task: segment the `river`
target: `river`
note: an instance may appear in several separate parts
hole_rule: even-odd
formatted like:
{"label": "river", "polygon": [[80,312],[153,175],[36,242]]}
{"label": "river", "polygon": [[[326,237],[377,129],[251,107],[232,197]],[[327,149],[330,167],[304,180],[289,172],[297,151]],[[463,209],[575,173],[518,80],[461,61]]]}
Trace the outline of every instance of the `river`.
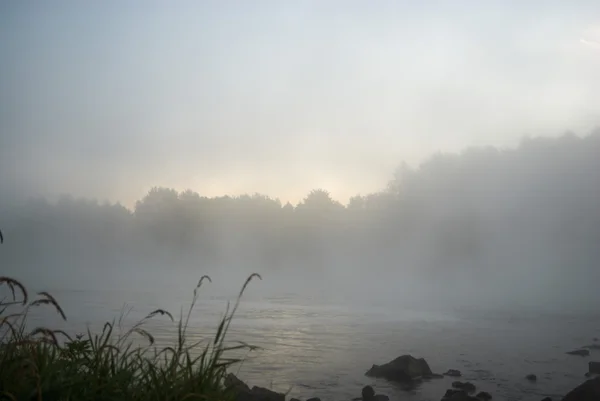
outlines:
{"label": "river", "polygon": [[[446,378],[425,382],[415,388],[408,389],[377,379],[368,378],[363,374],[374,364],[382,364],[404,353],[425,358],[434,372],[442,373],[451,368],[463,371],[462,380],[472,381],[479,391],[488,391],[497,400],[518,401],[538,401],[547,396],[558,399],[583,381],[589,360],[600,360],[600,351],[592,351],[591,358],[569,356],[565,352],[591,343],[594,337],[600,337],[600,314],[551,313],[478,310],[431,310],[387,304],[370,304],[282,291],[250,291],[243,298],[229,334],[230,340],[241,340],[263,348],[251,353],[243,364],[233,372],[251,385],[264,386],[303,399],[316,396],[324,400],[347,400],[359,396],[363,385],[372,384],[378,393],[387,394],[391,400],[439,401],[454,379]],[[38,310],[33,319],[42,319],[44,324],[68,329],[72,332],[81,331],[88,325],[97,330],[104,321],[118,317],[126,304],[134,307],[123,321],[126,328],[155,308],[169,309],[177,319],[181,306],[189,304],[192,292],[172,289],[162,291],[153,289],[123,290],[109,288],[81,291],[71,288],[54,288],[52,293],[62,305],[69,319],[64,324],[48,310]],[[208,286],[200,291],[200,298],[190,321],[189,333],[192,339],[211,337],[230,297]],[[148,327],[160,345],[172,343],[176,335],[176,325],[164,316],[148,322]],[[535,373],[539,379],[535,384],[525,380],[525,375]]]}

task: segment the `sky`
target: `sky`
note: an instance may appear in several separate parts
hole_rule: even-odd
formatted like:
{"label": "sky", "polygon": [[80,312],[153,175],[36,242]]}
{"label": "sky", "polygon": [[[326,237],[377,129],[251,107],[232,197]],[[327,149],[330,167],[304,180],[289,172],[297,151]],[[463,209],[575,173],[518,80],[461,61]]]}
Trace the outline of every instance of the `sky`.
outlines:
{"label": "sky", "polygon": [[22,193],[52,197],[64,193],[132,204],[154,186],[165,186],[183,190],[189,188],[207,196],[258,192],[296,203],[312,189],[323,187],[343,203],[352,195],[382,189],[400,162],[415,166],[435,152],[454,152],[472,146],[515,147],[523,136],[557,136],[569,130],[582,135],[600,125],[600,1],[562,1],[550,0],[512,1],[340,1],[227,0],[215,1],[117,1],[87,2],[57,0],[0,3],[0,192]]}

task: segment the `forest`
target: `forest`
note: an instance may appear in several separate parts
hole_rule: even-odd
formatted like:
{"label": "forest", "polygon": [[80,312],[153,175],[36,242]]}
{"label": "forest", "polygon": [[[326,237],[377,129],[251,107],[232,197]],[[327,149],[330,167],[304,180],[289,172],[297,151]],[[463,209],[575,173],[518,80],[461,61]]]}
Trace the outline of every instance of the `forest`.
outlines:
{"label": "forest", "polygon": [[29,199],[1,207],[0,220],[5,236],[0,262],[12,272],[51,272],[55,269],[79,269],[109,272],[132,266],[154,265],[169,271],[192,268],[209,273],[222,270],[250,272],[288,271],[353,273],[394,272],[401,274],[418,272],[419,277],[442,284],[449,276],[506,280],[516,283],[544,271],[544,282],[539,291],[569,286],[569,280],[599,274],[600,238],[600,129],[582,138],[569,133],[556,138],[526,138],[514,149],[470,148],[455,154],[436,154],[414,169],[403,164],[394,172],[387,186],[378,192],[354,197],[345,205],[339,202],[325,189],[314,189],[297,206],[258,194],[236,196],[204,197],[199,189],[180,192],[169,188],[153,188],[130,210],[122,205],[64,196],[54,203],[44,199]]}

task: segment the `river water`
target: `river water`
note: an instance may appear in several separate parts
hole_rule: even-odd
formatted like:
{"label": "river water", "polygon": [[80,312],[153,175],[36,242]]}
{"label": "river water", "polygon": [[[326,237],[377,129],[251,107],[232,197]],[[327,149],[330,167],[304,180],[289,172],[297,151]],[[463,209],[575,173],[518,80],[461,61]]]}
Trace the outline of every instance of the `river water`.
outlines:
{"label": "river water", "polygon": [[[600,337],[600,314],[580,314],[461,310],[434,311],[395,305],[372,305],[345,300],[319,299],[313,295],[272,291],[268,294],[250,291],[243,298],[229,334],[230,340],[241,340],[263,348],[250,354],[245,362],[236,368],[237,375],[250,384],[266,387],[303,399],[316,396],[324,400],[349,400],[360,395],[361,386],[372,384],[378,393],[387,394],[391,400],[439,400],[454,379],[446,378],[425,382],[412,389],[403,388],[385,381],[366,377],[363,373],[374,364],[382,364],[402,354],[425,358],[434,372],[444,373],[449,368],[462,370],[462,379],[473,382],[479,391],[488,391],[497,400],[540,400],[547,396],[558,399],[583,381],[589,360],[600,360],[600,351],[593,351],[589,358],[565,355],[566,351],[592,343],[594,337]],[[46,310],[37,312],[33,319],[42,319],[44,324],[67,328],[73,332],[81,331],[87,326],[98,329],[104,321],[118,317],[126,304],[134,307],[123,321],[125,328],[157,307],[168,309],[178,317],[181,306],[188,305],[191,298],[189,291],[174,291],[101,289],[81,291],[68,288],[56,288],[52,292],[67,314],[69,321],[62,323]],[[212,290],[201,289],[201,294],[190,321],[189,335],[194,339],[211,337],[231,295]],[[156,338],[159,345],[171,344],[176,337],[176,325],[167,318],[161,317],[149,322],[147,327]],[[523,378],[530,373],[536,374],[539,380],[533,384]]]}

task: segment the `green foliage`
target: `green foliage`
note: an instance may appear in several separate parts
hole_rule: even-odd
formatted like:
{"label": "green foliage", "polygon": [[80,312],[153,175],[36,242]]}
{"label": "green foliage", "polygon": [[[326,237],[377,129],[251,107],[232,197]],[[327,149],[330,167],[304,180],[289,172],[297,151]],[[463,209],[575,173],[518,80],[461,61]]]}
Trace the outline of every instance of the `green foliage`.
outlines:
{"label": "green foliage", "polygon": [[[153,311],[123,334],[116,334],[115,322],[106,322],[101,333],[94,333],[89,330],[72,338],[67,332],[42,327],[28,330],[26,324],[28,312],[33,308],[44,306],[53,307],[62,318],[67,320],[58,302],[49,294],[44,292],[38,293],[36,300],[30,301],[26,288],[19,281],[6,277],[0,277],[0,286],[7,286],[12,296],[0,300],[0,400],[161,400],[225,400],[233,398],[223,383],[228,368],[240,362],[240,358],[228,357],[232,351],[256,349],[246,343],[226,344],[225,337],[246,287],[253,278],[260,278],[259,274],[251,274],[245,282],[233,307],[228,306],[213,339],[190,343],[186,336],[190,317],[198,298],[198,291],[205,279],[211,281],[207,275],[202,277],[193,292],[192,301],[186,314],[182,314],[177,324],[178,334],[176,345],[160,349],[154,345],[154,336],[143,327],[148,320],[161,317],[173,320],[173,316],[167,311],[160,309]],[[149,343],[145,346],[136,345],[134,336],[140,336]]]}

